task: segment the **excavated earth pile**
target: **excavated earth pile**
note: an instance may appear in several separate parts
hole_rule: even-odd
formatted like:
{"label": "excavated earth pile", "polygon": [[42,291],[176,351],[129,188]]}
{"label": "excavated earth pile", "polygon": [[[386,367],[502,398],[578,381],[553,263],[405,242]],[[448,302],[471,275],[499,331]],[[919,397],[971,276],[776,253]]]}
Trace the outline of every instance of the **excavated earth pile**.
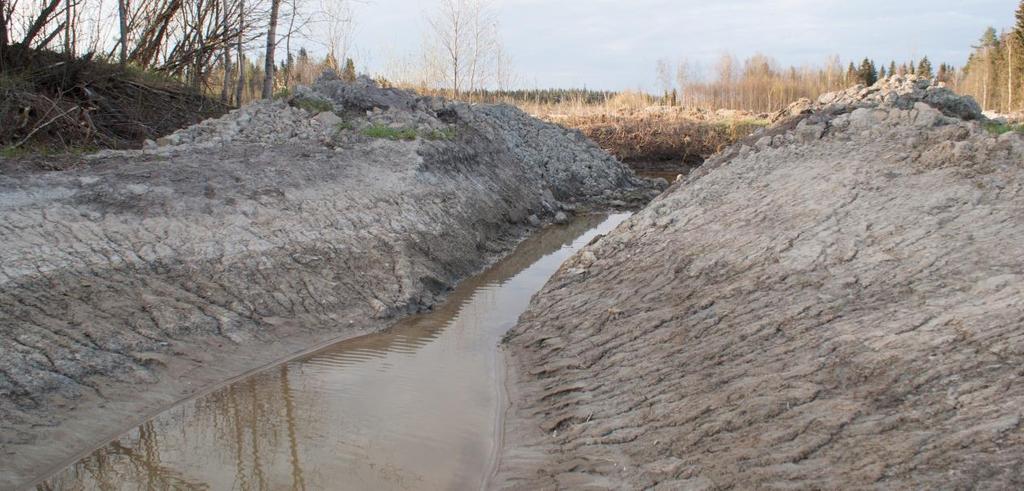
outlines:
{"label": "excavated earth pile", "polygon": [[25,171],[0,176],[0,489],[27,483],[49,468],[177,400],[270,361],[327,340],[383,328],[400,315],[430,308],[456,283],[510,249],[530,229],[589,207],[638,205],[661,192],[653,182],[640,179],[580,135],[531,118],[511,107],[466,105],[378,87],[365,78],[351,85],[327,76],[289,101],[257,103],[149,143],[144,151],[104,152],[85,159],[75,170],[53,173]]}
{"label": "excavated earth pile", "polygon": [[568,261],[539,295],[508,338],[510,407],[505,430],[505,446],[495,484],[510,488],[714,489],[979,488],[1018,489],[1024,487],[1024,266],[1024,139],[1020,134],[990,135],[976,104],[924,79],[894,78],[797,106],[778,125],[719,155],[618,228]]}

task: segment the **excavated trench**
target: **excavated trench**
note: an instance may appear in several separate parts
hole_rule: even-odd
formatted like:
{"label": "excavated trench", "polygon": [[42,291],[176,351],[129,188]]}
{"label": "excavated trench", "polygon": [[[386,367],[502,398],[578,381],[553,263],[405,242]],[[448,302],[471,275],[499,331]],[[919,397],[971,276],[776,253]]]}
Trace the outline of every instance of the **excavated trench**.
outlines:
{"label": "excavated trench", "polygon": [[502,366],[496,349],[502,336],[514,325],[532,297],[570,255],[628,218],[628,213],[608,215],[582,215],[566,225],[548,227],[522,243],[514,252],[482,273],[463,282],[436,311],[406,318],[387,331],[341,342],[272,367],[171,408],[53,474],[39,487],[59,489],[96,489],[119,488],[302,489],[464,489],[480,487],[485,482],[500,447]]}
{"label": "excavated trench", "polygon": [[[164,137],[140,150],[82,156],[77,166],[60,172],[21,171],[0,174],[0,331],[0,489],[19,488],[39,481],[51,470],[183,400],[204,394],[239,376],[329,342],[377,332],[408,316],[437,306],[456,285],[511,251],[522,238],[545,224],[594,211],[638,207],[660,193],[664,183],[639,178],[580,134],[538,121],[508,106],[471,105],[377,87],[369,78],[349,83],[327,76],[289,101],[260,102]],[[193,432],[182,455],[201,456],[194,438],[232,437],[257,454],[289,436],[287,429],[239,430],[220,416],[211,416],[221,430]],[[148,442],[124,459],[128,466],[155,469],[147,480],[206,474],[183,463],[183,468],[167,467],[172,455],[162,435],[156,448]],[[256,404],[231,406],[235,414],[275,414],[293,403],[256,394]],[[242,473],[258,481],[278,472],[268,461]],[[399,381],[381,386],[415,402],[414,391]],[[79,466],[81,470],[115,459],[100,456]],[[317,480],[307,455],[305,483]],[[419,402],[390,403],[411,412]],[[217,460],[208,453],[197,460],[204,465]],[[100,465],[98,475],[120,477]],[[391,133],[416,134],[414,138],[390,138]],[[330,391],[312,400],[332,401]],[[158,430],[166,419],[158,417],[151,426]],[[306,412],[303,400],[293,409]],[[388,428],[396,417],[375,428]]]}

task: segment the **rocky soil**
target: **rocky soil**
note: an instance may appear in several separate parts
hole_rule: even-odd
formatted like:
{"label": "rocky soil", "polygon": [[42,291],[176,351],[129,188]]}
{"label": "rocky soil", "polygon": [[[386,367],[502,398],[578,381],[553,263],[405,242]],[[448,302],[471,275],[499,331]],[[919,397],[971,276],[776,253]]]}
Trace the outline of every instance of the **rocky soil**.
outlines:
{"label": "rocky soil", "polygon": [[508,340],[510,401],[503,455],[494,485],[509,488],[695,489],[760,488],[838,489],[859,488],[1019,489],[1024,486],[1024,263],[1024,136],[988,134],[977,105],[923,79],[894,78],[794,106],[777,125],[718,155],[621,226],[571,259],[537,297]]}
{"label": "rocky soil", "polygon": [[327,76],[288,102],[258,103],[149,143],[144,151],[103,152],[83,159],[67,171],[45,173],[10,165],[0,179],[0,419],[0,489],[22,485],[172,402],[321,341],[385,327],[394,317],[430,308],[457,282],[505,252],[534,227],[591,206],[623,206],[648,200],[660,191],[652,183],[638,178],[579,134],[531,118],[511,107],[466,105],[379,88],[365,78],[351,85]]}

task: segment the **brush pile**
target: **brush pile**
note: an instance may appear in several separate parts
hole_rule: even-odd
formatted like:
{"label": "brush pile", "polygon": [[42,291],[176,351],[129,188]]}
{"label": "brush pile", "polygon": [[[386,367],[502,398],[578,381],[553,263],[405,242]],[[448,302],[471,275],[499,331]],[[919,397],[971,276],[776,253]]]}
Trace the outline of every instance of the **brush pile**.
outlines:
{"label": "brush pile", "polygon": [[23,148],[64,150],[76,148],[137,148],[145,141],[226,112],[227,107],[173,81],[134,69],[95,61],[89,57],[71,58],[51,52],[38,51],[10,61],[0,75],[0,146],[8,148]]}

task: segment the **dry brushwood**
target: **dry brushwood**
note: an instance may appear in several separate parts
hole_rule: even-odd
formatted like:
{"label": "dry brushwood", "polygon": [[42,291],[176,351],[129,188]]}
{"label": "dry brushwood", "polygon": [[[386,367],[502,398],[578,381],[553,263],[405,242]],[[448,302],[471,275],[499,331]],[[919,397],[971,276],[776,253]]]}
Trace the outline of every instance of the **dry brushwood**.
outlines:
{"label": "dry brushwood", "polygon": [[51,53],[39,52],[34,56],[12,61],[19,64],[0,86],[0,145],[10,148],[27,147],[66,148],[137,148],[145,141],[226,111],[227,107],[177,83],[144,76],[125,68],[94,61],[89,57],[71,59]]}

